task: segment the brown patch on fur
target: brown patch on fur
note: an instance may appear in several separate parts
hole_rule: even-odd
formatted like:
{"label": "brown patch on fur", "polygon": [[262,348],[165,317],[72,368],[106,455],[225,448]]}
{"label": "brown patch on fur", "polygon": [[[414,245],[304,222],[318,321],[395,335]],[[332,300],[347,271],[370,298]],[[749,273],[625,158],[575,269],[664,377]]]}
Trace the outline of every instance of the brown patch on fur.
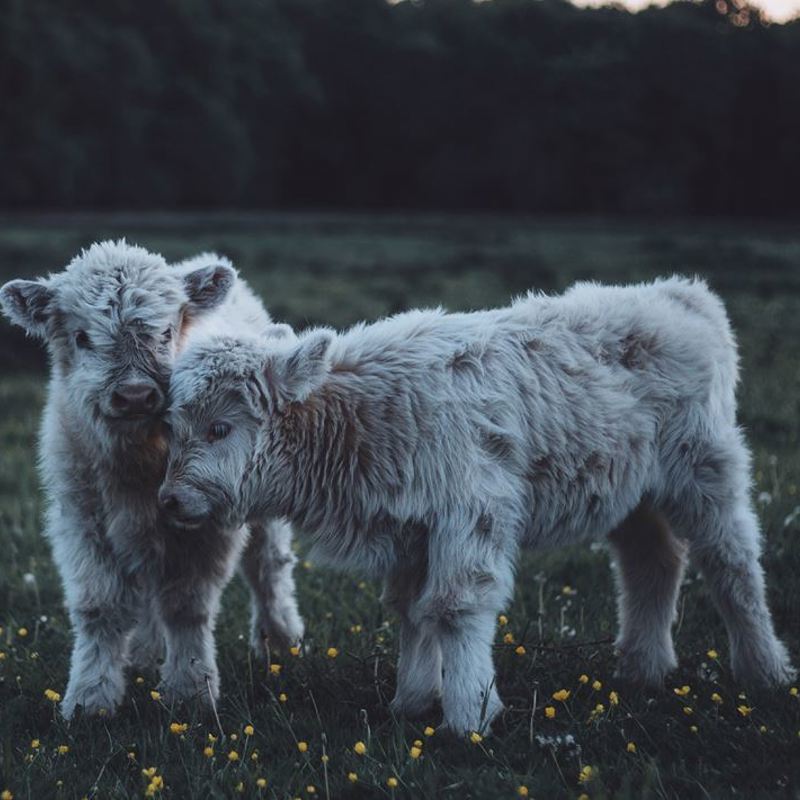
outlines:
{"label": "brown patch on fur", "polygon": [[628,370],[643,369],[646,365],[648,360],[653,354],[657,347],[657,341],[654,335],[644,335],[630,334],[621,342],[620,363]]}

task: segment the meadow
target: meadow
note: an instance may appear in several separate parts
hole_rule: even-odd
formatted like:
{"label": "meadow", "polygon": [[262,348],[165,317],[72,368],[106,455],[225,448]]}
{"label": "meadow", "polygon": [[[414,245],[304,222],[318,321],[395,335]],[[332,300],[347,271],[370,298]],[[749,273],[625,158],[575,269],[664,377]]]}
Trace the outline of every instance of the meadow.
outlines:
{"label": "meadow", "polygon": [[[247,646],[248,599],[238,578],[229,586],[217,629],[222,691],[218,721],[186,708],[169,708],[157,697],[156,674],[131,672],[128,698],[117,717],[63,723],[55,706],[65,686],[71,642],[59,582],[41,533],[42,503],[35,467],[36,430],[45,390],[46,365],[40,347],[2,323],[0,351],[0,798],[51,798],[391,797],[458,798],[800,798],[800,697],[796,688],[749,693],[729,673],[725,631],[696,572],[688,570],[674,632],[681,665],[661,692],[639,692],[614,680],[613,636],[616,627],[612,575],[603,545],[526,555],[520,565],[515,598],[498,622],[495,655],[506,712],[490,737],[455,738],[435,729],[439,719],[396,720],[387,707],[395,683],[396,621],[379,604],[380,587],[358,575],[334,573],[301,554],[296,577],[309,636],[302,654],[273,653],[270,663],[252,659]],[[201,216],[149,215],[19,217],[0,218],[0,280],[55,271],[94,239],[124,236],[174,260],[207,248],[229,255],[264,299],[276,318],[300,326],[322,322],[338,326],[424,304],[464,310],[500,304],[528,289],[557,292],[576,280],[633,281],[676,272],[703,275],[725,299],[739,335],[742,358],[740,417],[754,453],[754,492],[764,532],[764,561],[777,628],[800,665],[800,230],[778,225],[713,222],[660,223],[483,217],[256,214]]]}

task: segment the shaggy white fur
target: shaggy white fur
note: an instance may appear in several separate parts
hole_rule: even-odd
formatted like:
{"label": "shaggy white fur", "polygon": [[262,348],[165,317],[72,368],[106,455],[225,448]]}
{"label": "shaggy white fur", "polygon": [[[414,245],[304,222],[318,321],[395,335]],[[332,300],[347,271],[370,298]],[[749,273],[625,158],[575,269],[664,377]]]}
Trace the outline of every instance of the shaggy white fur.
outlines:
{"label": "shaggy white fur", "polygon": [[[130,661],[148,665],[163,657],[161,688],[166,700],[218,694],[218,679],[213,633],[220,595],[247,540],[247,529],[239,523],[227,527],[208,524],[196,530],[166,523],[158,508],[157,494],[166,466],[167,442],[162,415],[171,366],[178,351],[196,335],[261,332],[271,323],[265,310],[227,260],[210,253],[170,266],[162,257],[123,243],[104,242],[84,251],[61,272],[39,281],[14,280],[0,289],[2,308],[11,320],[47,342],[53,368],[41,431],[40,462],[48,498],[46,530],[62,580],[75,638],[69,681],[60,710],[69,718],[80,705],[86,713],[113,712],[125,694],[124,668]],[[297,642],[304,630],[295,603],[290,530],[286,523],[259,517],[253,526],[245,573],[253,595],[252,643],[261,652],[265,636],[277,643]]]}
{"label": "shaggy white fur", "polygon": [[767,608],[759,551],[759,526],[751,504],[749,452],[735,420],[736,346],[722,303],[702,282],[674,278],[644,285],[611,288],[583,282],[559,297],[528,295],[505,309],[461,314],[418,310],[338,334],[323,329],[272,340],[217,338],[198,340],[179,358],[172,378],[171,443],[166,485],[183,491],[183,513],[209,514],[220,524],[234,525],[254,513],[287,516],[334,565],[368,571],[386,580],[386,599],[399,611],[401,630],[396,710],[418,714],[441,695],[445,725],[459,732],[484,729],[502,708],[495,686],[491,649],[496,617],[510,599],[518,548],[554,546],[591,538],[611,540],[620,584],[620,673],[631,680],[656,685],[675,664],[671,628],[686,552],[702,571],[729,631],[733,668],[738,680],[759,684],[784,683],[794,675]]}

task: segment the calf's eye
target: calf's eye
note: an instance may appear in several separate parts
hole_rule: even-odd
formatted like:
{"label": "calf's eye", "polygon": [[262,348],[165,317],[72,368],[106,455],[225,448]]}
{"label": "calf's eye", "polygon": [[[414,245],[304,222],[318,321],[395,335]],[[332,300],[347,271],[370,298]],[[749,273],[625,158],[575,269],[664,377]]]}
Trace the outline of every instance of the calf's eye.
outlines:
{"label": "calf's eye", "polygon": [[217,421],[212,423],[209,427],[207,435],[207,440],[210,442],[214,442],[225,438],[230,433],[231,427],[229,423],[220,421]]}
{"label": "calf's eye", "polygon": [[77,330],[74,335],[74,340],[77,347],[81,349],[86,349],[90,348],[91,344],[90,340],[86,332],[82,330]]}

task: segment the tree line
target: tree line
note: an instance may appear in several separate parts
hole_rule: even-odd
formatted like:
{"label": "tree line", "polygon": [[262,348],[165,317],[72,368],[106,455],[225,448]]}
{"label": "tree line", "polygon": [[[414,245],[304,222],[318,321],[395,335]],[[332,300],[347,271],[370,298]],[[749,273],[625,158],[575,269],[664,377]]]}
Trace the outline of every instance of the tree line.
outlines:
{"label": "tree line", "polygon": [[563,213],[791,215],[800,211],[800,22],[773,26],[740,0],[700,0],[632,14],[619,8],[579,9],[561,0],[419,0],[391,4],[381,0],[90,0],[75,4],[45,0],[0,0],[0,206],[6,209],[209,208],[283,207],[476,210]]}

